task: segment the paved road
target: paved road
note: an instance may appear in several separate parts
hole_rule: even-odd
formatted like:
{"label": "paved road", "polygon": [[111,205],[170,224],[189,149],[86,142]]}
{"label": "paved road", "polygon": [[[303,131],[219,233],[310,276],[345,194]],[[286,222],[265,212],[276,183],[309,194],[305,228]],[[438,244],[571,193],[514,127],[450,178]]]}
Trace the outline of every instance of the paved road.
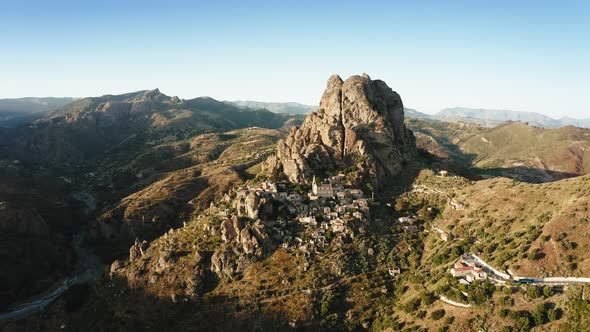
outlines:
{"label": "paved road", "polygon": [[7,311],[0,314],[0,322],[8,320],[22,318],[43,309],[74,285],[87,282],[94,279],[99,276],[102,271],[102,263],[99,258],[81,246],[87,232],[83,231],[74,236],[72,243],[72,247],[78,258],[79,264],[71,277],[57,283],[46,292],[26,302],[14,306]]}

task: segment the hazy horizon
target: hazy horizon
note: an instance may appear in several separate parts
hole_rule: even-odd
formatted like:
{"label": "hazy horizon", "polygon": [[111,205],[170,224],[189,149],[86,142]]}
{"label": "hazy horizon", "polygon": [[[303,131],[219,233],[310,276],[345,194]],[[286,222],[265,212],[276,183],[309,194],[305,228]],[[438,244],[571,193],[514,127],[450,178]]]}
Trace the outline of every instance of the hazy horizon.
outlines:
{"label": "hazy horizon", "polygon": [[158,88],[164,93],[187,99],[206,95],[219,100],[248,100],[272,102],[297,102],[308,105],[317,105],[329,75],[338,74],[345,78],[351,75],[367,73],[374,79],[381,79],[401,95],[406,106],[428,114],[450,107],[497,109],[539,113],[555,118],[590,118],[587,96],[589,90],[590,65],[587,60],[590,53],[590,3],[580,2],[477,2],[446,4],[433,2],[321,2],[266,3],[255,1],[226,1],[215,4],[196,4],[186,1],[163,3],[152,1],[106,1],[94,4],[59,0],[6,3],[0,15],[0,33],[6,49],[0,55],[0,97],[88,97]]}

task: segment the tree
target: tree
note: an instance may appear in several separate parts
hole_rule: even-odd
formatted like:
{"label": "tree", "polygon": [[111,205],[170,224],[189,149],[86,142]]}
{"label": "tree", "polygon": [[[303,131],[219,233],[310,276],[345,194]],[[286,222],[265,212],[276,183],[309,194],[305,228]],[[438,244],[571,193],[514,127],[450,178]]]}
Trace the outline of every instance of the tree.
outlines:
{"label": "tree", "polygon": [[530,321],[528,317],[519,317],[516,321],[516,327],[518,331],[529,331],[530,329]]}
{"label": "tree", "polygon": [[541,297],[543,293],[542,292],[541,288],[540,288],[536,286],[530,286],[528,287],[527,288],[527,295],[529,298],[534,299]]}
{"label": "tree", "polygon": [[533,312],[532,314],[535,325],[536,326],[538,326],[543,325],[544,321],[544,313],[537,311]]}
{"label": "tree", "polygon": [[444,309],[438,309],[440,310],[436,310],[431,313],[431,318],[434,320],[440,320],[446,313]]}
{"label": "tree", "polygon": [[505,296],[500,300],[501,305],[506,306],[513,306],[514,304],[514,300],[509,296]]}
{"label": "tree", "polygon": [[410,300],[406,303],[402,305],[402,309],[407,313],[411,313],[415,311],[419,308],[421,304],[421,300],[419,298],[415,298],[415,299]]}
{"label": "tree", "polygon": [[554,321],[559,319],[560,315],[560,309],[556,308],[552,309],[549,309],[547,312],[547,316],[549,322]]}
{"label": "tree", "polygon": [[550,297],[553,293],[553,291],[551,287],[549,286],[545,286],[543,289],[543,296],[547,298],[548,297]]}
{"label": "tree", "polygon": [[433,303],[436,299],[436,298],[433,293],[427,292],[428,291],[424,291],[420,293],[420,295],[421,303],[425,305],[429,305]]}

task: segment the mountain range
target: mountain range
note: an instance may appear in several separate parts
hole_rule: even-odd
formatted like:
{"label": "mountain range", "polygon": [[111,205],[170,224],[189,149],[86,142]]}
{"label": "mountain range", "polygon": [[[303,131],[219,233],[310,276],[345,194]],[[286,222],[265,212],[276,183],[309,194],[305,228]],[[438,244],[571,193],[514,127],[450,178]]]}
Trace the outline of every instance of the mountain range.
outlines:
{"label": "mountain range", "polygon": [[[522,122],[498,122],[493,128],[468,121],[447,121],[404,107],[401,97],[384,82],[361,74],[343,80],[336,74],[329,79],[318,107],[305,115],[270,112],[289,109],[289,104],[237,104],[204,97],[187,100],[168,96],[156,89],[78,99],[14,128],[0,128],[0,320],[0,329],[8,331],[38,330],[376,330],[588,331],[590,304],[584,297],[584,286],[574,283],[552,287],[541,281],[546,277],[578,277],[590,274],[588,227],[589,214],[590,130],[576,127],[541,128]],[[504,273],[529,276],[528,285],[509,278],[500,279],[487,268],[489,279],[455,278],[450,271],[474,253]],[[3,317],[31,306],[44,313],[3,322]],[[50,304],[38,299],[60,289],[64,294]],[[82,282],[77,277],[92,268],[98,271],[97,278]],[[80,255],[81,239],[85,248],[101,259]]]}
{"label": "mountain range", "polygon": [[275,102],[244,101],[231,101],[232,104],[242,107],[252,109],[266,109],[272,112],[278,113],[297,114],[306,114],[313,111],[317,109],[317,107],[302,104],[294,102],[287,102],[283,103]]}
{"label": "mountain range", "polygon": [[[488,127],[493,127],[508,122],[520,122],[527,123],[533,126],[544,128],[557,128],[567,126],[574,126],[584,128],[590,128],[590,119],[579,119],[568,117],[564,117],[557,119],[538,113],[496,109],[470,108],[460,107],[446,108],[433,114],[427,114],[411,108],[406,107],[404,111],[407,117],[453,122],[470,122],[479,124]],[[241,107],[246,107],[254,109],[266,109],[278,113],[301,114],[306,114],[317,109],[317,107],[296,103],[273,103],[250,101],[235,101],[230,102]]]}
{"label": "mountain range", "polygon": [[447,121],[454,121],[473,122],[487,126],[493,126],[510,121],[514,122],[518,121],[530,124],[534,126],[546,128],[556,128],[566,126],[573,126],[586,128],[590,128],[590,119],[576,119],[568,117],[564,117],[559,119],[555,119],[538,113],[530,112],[525,112],[506,110],[482,109],[455,107],[441,110],[433,115],[433,117],[439,119]]}
{"label": "mountain range", "polygon": [[[404,108],[407,117],[432,120],[468,122],[476,123],[488,127],[493,127],[508,122],[523,122],[535,126],[545,128],[557,128],[565,126],[574,126],[584,128],[590,128],[590,119],[578,119],[570,117],[564,117],[557,119],[538,113],[496,109],[453,107],[444,109],[433,114],[424,113],[411,108]],[[27,97],[28,98],[0,99],[0,127],[13,127],[39,117],[44,114],[62,107],[76,100],[68,97],[60,98],[49,97],[45,98]],[[227,101],[222,102],[246,110],[259,110],[264,109],[274,113],[305,115],[315,110],[319,107],[293,102],[267,102],[243,100]]]}

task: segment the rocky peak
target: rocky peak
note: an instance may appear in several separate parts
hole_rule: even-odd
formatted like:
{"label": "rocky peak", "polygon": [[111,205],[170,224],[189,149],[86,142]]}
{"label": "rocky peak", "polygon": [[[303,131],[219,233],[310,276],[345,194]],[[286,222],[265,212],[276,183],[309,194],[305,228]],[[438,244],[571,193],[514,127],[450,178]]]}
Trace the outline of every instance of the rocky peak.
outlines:
{"label": "rocky peak", "polygon": [[146,91],[143,95],[143,99],[146,100],[154,100],[163,95],[159,90],[158,88],[155,89]]}
{"label": "rocky peak", "polygon": [[265,170],[273,175],[284,172],[291,182],[308,183],[314,174],[323,174],[342,170],[354,165],[358,174],[358,181],[370,181],[376,188],[383,178],[397,175],[401,170],[403,162],[409,159],[415,151],[415,138],[412,132],[405,127],[403,105],[400,96],[380,80],[372,80],[367,74],[360,76],[353,76],[344,81],[338,75],[334,75],[329,78],[326,89],[321,99],[318,111],[308,115],[301,127],[293,128],[286,139],[278,142],[276,154],[268,159],[265,165]]}

